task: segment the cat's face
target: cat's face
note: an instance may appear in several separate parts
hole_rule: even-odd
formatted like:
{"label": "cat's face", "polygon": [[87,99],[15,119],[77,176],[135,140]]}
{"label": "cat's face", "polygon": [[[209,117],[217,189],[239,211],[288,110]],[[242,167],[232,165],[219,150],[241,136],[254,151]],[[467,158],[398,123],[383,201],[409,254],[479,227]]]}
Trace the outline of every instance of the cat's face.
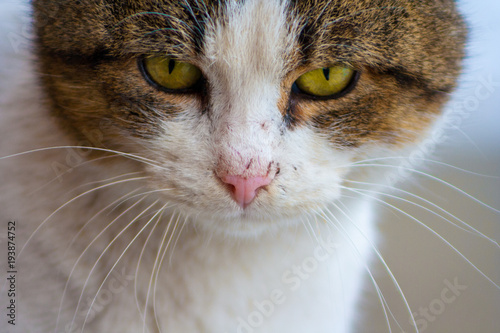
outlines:
{"label": "cat's face", "polygon": [[[264,229],[309,212],[317,211],[340,196],[343,181],[351,170],[350,163],[380,150],[398,147],[417,140],[446,101],[459,71],[465,32],[452,1],[343,1],[285,1],[257,0],[235,1],[78,1],[34,0],[41,67],[54,112],[76,140],[88,139],[96,146],[137,154],[155,161],[140,164],[149,178],[147,182],[163,200],[174,204],[212,230],[236,231]],[[89,136],[98,130],[99,143]]]}

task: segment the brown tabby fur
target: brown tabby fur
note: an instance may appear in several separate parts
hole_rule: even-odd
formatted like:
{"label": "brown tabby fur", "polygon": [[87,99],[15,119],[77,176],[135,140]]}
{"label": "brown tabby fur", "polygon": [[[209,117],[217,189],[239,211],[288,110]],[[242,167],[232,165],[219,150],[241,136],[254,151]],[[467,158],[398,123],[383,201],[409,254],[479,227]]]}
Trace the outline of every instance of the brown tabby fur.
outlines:
{"label": "brown tabby fur", "polygon": [[[466,32],[463,21],[455,12],[453,1],[373,0],[309,0],[292,2],[288,12],[290,18],[300,17],[299,36],[294,55],[284,55],[288,60],[279,106],[284,116],[283,121],[292,131],[295,126],[309,126],[327,134],[335,145],[342,147],[357,147],[367,143],[399,144],[414,139],[425,127],[447,99],[459,72]],[[44,84],[53,102],[52,108],[72,135],[77,132],[81,141],[95,128],[100,128],[105,135],[103,145],[110,145],[115,135],[124,130],[134,137],[151,137],[158,131],[157,116],[150,109],[160,109],[162,117],[175,119],[179,105],[194,104],[203,112],[209,112],[210,87],[218,82],[207,82],[204,89],[192,94],[165,94],[148,85],[139,72],[136,59],[145,56],[164,53],[195,64],[203,52],[204,29],[207,22],[220,16],[219,1],[197,0],[182,1],[34,0],[35,16],[38,35],[37,47]],[[351,92],[340,98],[328,100],[314,100],[291,94],[291,84],[304,72],[341,62],[360,72],[359,81]]]}

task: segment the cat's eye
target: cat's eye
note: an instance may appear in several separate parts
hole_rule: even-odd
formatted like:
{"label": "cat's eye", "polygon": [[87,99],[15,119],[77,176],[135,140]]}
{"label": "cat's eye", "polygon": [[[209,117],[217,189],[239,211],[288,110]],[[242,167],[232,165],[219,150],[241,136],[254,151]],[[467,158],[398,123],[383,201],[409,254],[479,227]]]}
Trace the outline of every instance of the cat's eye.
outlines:
{"label": "cat's eye", "polygon": [[162,56],[143,58],[140,63],[143,73],[147,79],[159,88],[169,91],[185,91],[194,88],[202,77],[202,73],[199,68],[189,63],[178,61],[170,57]]}
{"label": "cat's eye", "polygon": [[352,87],[357,73],[352,69],[343,65],[337,65],[331,67],[321,68],[310,71],[302,75],[295,81],[293,89],[301,93],[316,97],[327,98],[333,98],[344,92],[349,88]]}

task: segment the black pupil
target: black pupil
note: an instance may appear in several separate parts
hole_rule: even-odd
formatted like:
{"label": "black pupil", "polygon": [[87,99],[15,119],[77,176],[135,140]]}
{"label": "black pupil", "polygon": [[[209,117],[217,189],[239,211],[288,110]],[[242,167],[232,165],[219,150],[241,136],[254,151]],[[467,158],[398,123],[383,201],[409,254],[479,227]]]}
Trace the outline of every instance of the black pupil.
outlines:
{"label": "black pupil", "polygon": [[330,69],[328,68],[323,68],[323,73],[325,77],[326,80],[329,81],[330,73]]}
{"label": "black pupil", "polygon": [[170,58],[168,66],[169,74],[171,74],[175,66],[175,60],[171,59]]}

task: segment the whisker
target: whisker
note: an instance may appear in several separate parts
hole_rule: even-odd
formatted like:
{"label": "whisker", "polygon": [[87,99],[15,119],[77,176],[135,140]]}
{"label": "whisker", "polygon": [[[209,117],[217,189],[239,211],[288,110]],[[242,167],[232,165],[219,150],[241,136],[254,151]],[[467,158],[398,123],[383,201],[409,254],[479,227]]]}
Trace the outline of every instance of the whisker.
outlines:
{"label": "whisker", "polygon": [[[117,209],[127,201],[131,200],[144,195],[147,195],[158,192],[166,191],[169,189],[162,189],[164,190],[150,191],[146,191],[136,194],[133,195],[128,198],[125,198],[112,209],[108,214],[109,214],[116,210]],[[145,187],[140,187],[140,189],[144,188]]]}
{"label": "whisker", "polygon": [[162,216],[160,215],[153,227],[151,229],[146,239],[139,255],[139,256],[136,267],[134,277],[134,294],[136,306],[139,313],[140,317],[143,317],[139,300],[138,286],[139,273],[142,260],[145,250],[149,242],[149,241],[160,221]]}
{"label": "whisker", "polygon": [[306,214],[302,216],[301,217],[301,222],[304,228],[308,234],[309,238],[312,240],[316,239],[315,238],[311,232],[309,218],[308,220],[309,216]]}
{"label": "whisker", "polygon": [[369,197],[390,207],[410,218],[429,231],[441,240],[448,246],[452,249],[469,264],[480,274],[493,285],[498,289],[500,289],[499,285],[490,278],[455,247],[440,234],[413,216],[398,208],[393,205],[386,202],[376,197],[351,188],[346,187],[344,188],[359,194]]}
{"label": "whisker", "polygon": [[[63,304],[66,292],[69,286],[70,281],[73,274],[80,261],[89,248],[93,245],[102,234],[107,230],[120,218],[131,210],[141,202],[145,198],[142,198],[136,202],[124,211],[113,220],[97,235],[94,238],[86,247],[82,252],[75,262],[69,274],[63,290],[63,293],[61,298],[59,310],[57,318],[56,323],[55,333],[56,333],[58,327]],[[76,310],[75,312],[75,316],[73,320],[74,322],[76,315]]]}
{"label": "whisker", "polygon": [[22,254],[23,251],[35,235],[50,219],[62,209],[71,203],[88,194],[103,188],[123,183],[138,180],[145,179],[148,177],[138,177],[136,178],[132,178],[118,181],[107,184],[102,185],[84,192],[71,199],[62,205],[58,208],[52,213],[43,221],[38,226],[29,237],[19,252],[18,257]]}
{"label": "whisker", "polygon": [[171,265],[174,252],[181,235],[182,232],[187,223],[189,216],[189,215],[185,217],[184,222],[183,222],[175,240],[173,244],[169,259],[169,265]]}
{"label": "whisker", "polygon": [[359,190],[365,191],[386,196],[406,202],[431,213],[439,217],[447,222],[453,226],[463,231],[485,239],[494,245],[500,248],[500,246],[497,241],[489,237],[453,214],[442,208],[438,205],[422,197],[408,191],[403,190],[396,187],[385,185],[381,185],[364,182],[350,180],[346,179],[345,181],[357,184],[370,185],[375,185],[384,187],[401,192],[405,194],[423,201],[426,203],[439,210],[456,220],[469,229],[467,229],[458,225],[442,215],[434,211],[415,202],[396,196],[384,192],[357,188]]}
{"label": "whisker", "polygon": [[79,230],[75,236],[74,236],[69,244],[66,249],[66,253],[72,246],[76,240],[86,227],[96,218],[106,210],[117,203],[133,193],[138,191],[142,188],[137,188],[114,201],[102,209],[91,217]]}
{"label": "whisker", "polygon": [[[74,192],[78,189],[92,185],[93,185],[110,181],[134,175],[144,173],[143,171],[139,171],[137,172],[133,172],[127,173],[101,180],[98,180],[81,184],[66,192],[65,194],[70,194],[68,193]],[[144,176],[143,179],[146,179],[150,177]],[[130,179],[132,178],[128,178],[126,179]]]}
{"label": "whisker", "polygon": [[159,168],[164,169],[161,165],[157,164],[158,162],[135,154],[123,152],[115,150],[110,149],[87,146],[54,146],[52,147],[48,147],[40,148],[22,152],[0,157],[0,160],[4,159],[17,157],[22,156],[28,154],[58,149],[83,149],[92,150],[111,153],[120,156],[124,157],[149,165]]}
{"label": "whisker", "polygon": [[197,17],[194,12],[192,6],[185,0],[183,0],[186,5],[182,7],[187,8],[190,13],[191,17],[194,19],[195,23],[196,31],[197,29],[198,33],[202,34],[201,28],[202,29],[201,25],[197,18]]}
{"label": "whisker", "polygon": [[[381,305],[383,310],[389,332],[389,333],[393,332],[391,327],[389,318],[388,311],[392,313],[384,296],[373,274],[369,268],[367,264],[364,263],[363,265],[376,291]],[[333,220],[329,219],[323,212],[323,216],[331,226],[345,238],[349,241],[349,243],[354,250],[356,255],[358,259],[362,257],[358,250],[354,242],[350,236],[344,228],[340,229],[341,223],[329,209],[326,209],[335,220],[339,226],[336,226]],[[335,208],[339,209],[338,207]]]}
{"label": "whisker", "polygon": [[440,183],[457,191],[468,198],[481,205],[497,213],[500,213],[500,210],[497,209],[487,204],[476,198],[470,194],[456,186],[448,182],[430,174],[411,168],[400,166],[391,165],[373,164],[360,164],[356,167],[382,167],[402,169],[427,177],[436,181]]}
{"label": "whisker", "polygon": [[109,156],[104,156],[85,161],[71,168],[70,168],[59,174],[51,180],[46,183],[38,188],[29,193],[32,194],[38,192],[47,186],[51,184],[64,175],[65,175],[71,172],[74,168],[78,168],[91,163],[105,159],[119,157],[121,157],[117,155],[113,155]]}
{"label": "whisker", "polygon": [[[310,234],[317,243],[317,244],[321,244],[321,242],[311,223],[311,220],[308,219],[307,222],[308,222],[307,224],[309,228],[310,232]],[[316,222],[316,226],[318,226],[317,214],[314,214],[314,212],[307,212],[307,216],[308,216]],[[318,230],[320,229],[318,228],[317,228]]]}
{"label": "whisker", "polygon": [[[136,304],[141,317],[143,317],[144,323],[146,319],[142,311],[138,297],[138,288],[137,283],[138,285],[139,268],[142,257],[146,246],[149,241],[150,237],[153,233],[160,221],[162,216],[160,216],[157,222],[152,229],[146,240],[142,250],[140,254],[136,268],[134,284],[134,291],[136,300]],[[173,214],[170,219],[168,223],[160,244],[160,248],[158,250],[154,265],[153,266],[153,270],[152,275],[156,266],[159,254],[171,224],[174,214]],[[147,298],[149,293],[149,287],[146,296],[146,307],[148,302]]]}
{"label": "whisker", "polygon": [[[144,174],[147,172],[143,171],[134,171],[126,173],[125,173],[115,176],[108,178],[110,179],[94,181],[83,183],[77,187],[73,188],[72,192],[73,191],[81,187],[82,187],[110,180],[121,178],[123,177],[136,175],[140,174]],[[116,157],[114,156],[106,156],[109,157]],[[88,162],[92,162],[93,160],[92,161],[88,161]]]}
{"label": "whisker", "polygon": [[[154,271],[154,276],[151,281],[154,281],[153,288],[153,313],[156,325],[159,330],[160,330],[159,320],[157,315],[156,306],[156,294],[158,277],[166,254],[170,245],[179,223],[180,218],[180,214],[178,212],[177,217],[169,238],[165,246],[155,272]],[[172,222],[172,218],[169,222],[169,226]],[[145,315],[146,313],[146,306],[145,308]],[[143,332],[144,332],[145,327],[144,325]],[[149,294],[149,288],[148,290],[148,296]],[[162,248],[160,247],[159,251]],[[162,244],[164,240],[163,238]],[[145,326],[145,320],[144,323]],[[173,218],[174,214],[172,217]],[[147,307],[147,302],[146,305]]]}
{"label": "whisker", "polygon": [[100,261],[109,248],[110,248],[119,237],[143,215],[148,211],[155,205],[156,205],[159,200],[157,200],[145,209],[140,213],[117,234],[109,243],[102,252],[92,267],[85,281],[79,298],[77,304],[70,329],[70,331],[73,327],[75,319],[83,297],[84,292],[92,274]]}
{"label": "whisker", "polygon": [[[408,301],[391,269],[389,267],[382,255],[376,246],[361,230],[348,214],[347,214],[334,203],[332,204],[345,216],[368,243],[388,273],[392,282],[400,294],[406,308],[412,319],[412,324],[417,333],[419,332]],[[392,332],[387,312],[388,311],[400,329],[404,331],[392,312],[379,286],[366,263],[363,263],[363,265],[370,276],[379,296],[381,302],[383,302],[382,306],[386,317],[389,331]],[[329,209],[325,209],[333,218],[337,220],[339,227],[343,230],[343,234],[347,235],[348,239],[360,257],[360,255],[354,243],[341,223]]]}
{"label": "whisker", "polygon": [[[458,167],[441,161],[431,159],[421,158],[411,158],[414,160],[418,160],[427,163],[432,163],[438,165],[445,166],[449,168],[469,174],[481,177],[496,179],[500,179],[498,176],[486,175],[478,173]],[[392,157],[383,157],[366,159],[358,161],[353,162],[349,164],[343,165],[346,166],[363,165],[363,163],[368,162],[384,161],[391,160],[407,160],[410,158],[406,157],[390,156]],[[384,165],[383,163],[379,165]],[[397,166],[396,164],[392,166]]]}
{"label": "whisker", "polygon": [[[174,189],[169,188],[165,188],[163,189],[151,190],[143,193],[147,194],[159,193],[164,192],[171,191]],[[132,196],[131,198],[133,198]]]}
{"label": "whisker", "polygon": [[[104,285],[106,281],[113,271],[125,254],[130,247],[135,241],[150,224],[157,216],[161,216],[165,209],[167,205],[166,204],[156,212],[144,225],[136,234],[119,256],[107,274],[104,278],[95,295],[91,302],[85,318],[83,323],[81,332],[83,333],[84,331],[85,324],[91,312],[92,307],[96,300],[99,293]],[[158,202],[158,200],[151,205],[148,209]],[[105,248],[103,255],[106,250]]]}

